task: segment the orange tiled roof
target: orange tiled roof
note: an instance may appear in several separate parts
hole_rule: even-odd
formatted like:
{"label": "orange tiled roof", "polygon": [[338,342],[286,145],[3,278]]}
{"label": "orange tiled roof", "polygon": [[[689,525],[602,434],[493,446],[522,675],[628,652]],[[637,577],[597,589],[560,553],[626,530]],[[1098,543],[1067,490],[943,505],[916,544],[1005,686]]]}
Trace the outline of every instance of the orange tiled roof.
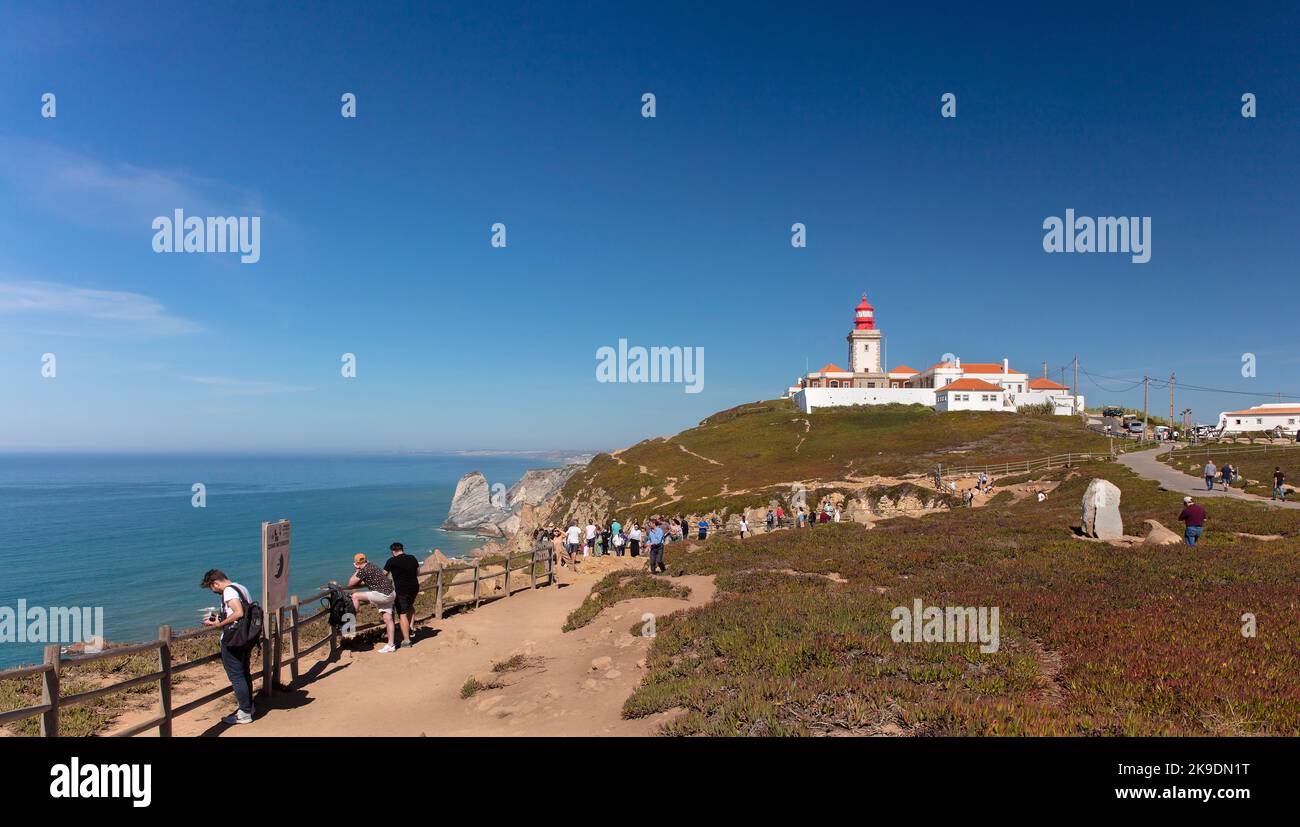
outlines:
{"label": "orange tiled roof", "polygon": [[1300,414],[1300,406],[1295,407],[1259,407],[1245,410],[1225,412],[1225,416],[1261,416],[1273,414],[1291,415]]}
{"label": "orange tiled roof", "polygon": [[[1000,363],[968,363],[961,365],[963,373],[988,374],[1004,374],[1003,365]],[[1005,373],[1017,373],[1019,371],[1009,370]]]}
{"label": "orange tiled roof", "polygon": [[937,392],[944,392],[949,390],[968,391],[1003,391],[1001,386],[989,383],[982,380],[971,378],[961,378],[938,389]]}
{"label": "orange tiled roof", "polygon": [[847,373],[843,369],[831,363],[829,363],[819,370],[818,373]]}
{"label": "orange tiled roof", "polygon": [[951,368],[955,367],[953,363],[949,362],[940,362],[933,365],[927,370],[931,371],[943,368]]}
{"label": "orange tiled roof", "polygon": [[1069,389],[1065,386],[1045,378],[1035,378],[1028,381],[1028,387],[1032,390],[1067,390]]}
{"label": "orange tiled roof", "polygon": [[889,371],[889,373],[903,373],[916,374],[919,372],[906,365],[899,365],[899,366]]}

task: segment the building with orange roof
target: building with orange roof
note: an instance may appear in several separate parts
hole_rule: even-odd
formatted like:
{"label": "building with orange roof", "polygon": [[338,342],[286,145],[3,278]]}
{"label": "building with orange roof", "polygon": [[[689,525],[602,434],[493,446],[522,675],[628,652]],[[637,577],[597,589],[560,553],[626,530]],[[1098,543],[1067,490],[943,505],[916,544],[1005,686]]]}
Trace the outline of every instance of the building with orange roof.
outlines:
{"label": "building with orange roof", "polygon": [[[849,349],[847,369],[831,362],[800,377],[786,392],[806,413],[818,407],[857,405],[902,404],[922,404],[944,410],[999,410],[1014,411],[1025,405],[1047,405],[1057,414],[1070,414],[1083,409],[1083,399],[1072,394],[1069,388],[1046,379],[1031,379],[1026,373],[1012,369],[1008,359],[997,362],[966,362],[952,354],[946,354],[943,360],[919,371],[907,365],[888,368],[885,337],[876,324],[875,309],[864,296],[854,310],[854,326],[847,336]],[[963,383],[955,396],[941,395],[943,389],[959,382]]]}
{"label": "building with orange roof", "polygon": [[1257,432],[1277,432],[1294,436],[1300,431],[1300,402],[1263,404],[1242,410],[1221,412],[1219,420],[1219,429],[1225,434],[1235,434]]}

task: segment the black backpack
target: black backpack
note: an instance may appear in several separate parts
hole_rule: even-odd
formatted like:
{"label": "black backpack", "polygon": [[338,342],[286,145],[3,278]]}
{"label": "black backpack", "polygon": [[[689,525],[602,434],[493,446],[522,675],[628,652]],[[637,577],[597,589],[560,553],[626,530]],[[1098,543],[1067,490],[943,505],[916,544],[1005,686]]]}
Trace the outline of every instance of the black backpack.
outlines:
{"label": "black backpack", "polygon": [[229,627],[223,639],[224,643],[228,649],[237,650],[243,650],[248,649],[259,643],[263,635],[264,616],[262,608],[258,603],[249,601],[245,597],[242,589],[236,588],[244,613],[240,619]]}
{"label": "black backpack", "polygon": [[338,586],[330,585],[326,596],[322,597],[322,602],[329,608],[329,616],[328,621],[331,626],[337,629],[344,625],[346,615],[353,615],[353,607],[351,602]]}

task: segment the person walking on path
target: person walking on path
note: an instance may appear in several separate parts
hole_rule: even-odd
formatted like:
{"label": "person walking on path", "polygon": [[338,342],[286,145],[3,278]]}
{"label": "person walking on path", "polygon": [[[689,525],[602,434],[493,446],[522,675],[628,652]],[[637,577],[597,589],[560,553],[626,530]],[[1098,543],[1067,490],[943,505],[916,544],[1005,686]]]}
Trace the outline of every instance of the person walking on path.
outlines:
{"label": "person walking on path", "polygon": [[652,520],[648,536],[649,552],[649,570],[651,574],[655,573],[657,566],[660,572],[666,572],[666,567],[664,563],[664,544],[665,536],[663,528],[657,520]]}
{"label": "person walking on path", "polygon": [[221,570],[211,569],[204,576],[200,586],[221,595],[221,605],[218,617],[204,618],[203,626],[221,629],[220,644],[220,654],[223,667],[232,686],[238,707],[234,714],[221,718],[224,724],[245,724],[253,722],[254,710],[251,671],[252,645],[237,649],[227,645],[227,639],[230,628],[244,617],[246,607],[253,602],[246,587],[231,581]]}
{"label": "person walking on path", "polygon": [[1213,460],[1208,460],[1203,472],[1206,483],[1206,487],[1208,491],[1214,491],[1214,481],[1217,475],[1218,470]]}
{"label": "person walking on path", "polygon": [[1194,503],[1192,497],[1188,496],[1183,499],[1184,506],[1178,518],[1185,523],[1185,540],[1187,545],[1195,546],[1203,533],[1204,523],[1207,517],[1206,509],[1198,503]]}
{"label": "person walking on path", "polygon": [[1273,474],[1273,482],[1271,499],[1280,499],[1285,502],[1286,498],[1285,481],[1285,475],[1280,468],[1280,466],[1275,466]]}
{"label": "person walking on path", "polygon": [[765,520],[767,533],[769,533],[773,530],[775,521],[775,513],[770,507],[767,511]]}
{"label": "person walking on path", "polygon": [[419,563],[413,556],[405,554],[403,543],[395,542],[390,545],[390,558],[386,560],[383,568],[392,578],[395,591],[394,609],[399,622],[403,640],[409,648],[412,644],[412,626],[414,618],[415,603],[419,592]]}
{"label": "person walking on path", "polygon": [[748,532],[749,527],[746,518],[742,515],[739,526],[740,539],[743,540]]}
{"label": "person walking on path", "polygon": [[392,580],[386,572],[368,561],[364,553],[357,553],[354,557],[354,572],[347,585],[348,588],[357,588],[364,585],[366,590],[353,592],[352,597],[355,612],[359,613],[362,600],[372,603],[385,623],[387,635],[387,644],[376,651],[380,653],[391,653],[396,651],[393,612],[395,601],[395,589]]}

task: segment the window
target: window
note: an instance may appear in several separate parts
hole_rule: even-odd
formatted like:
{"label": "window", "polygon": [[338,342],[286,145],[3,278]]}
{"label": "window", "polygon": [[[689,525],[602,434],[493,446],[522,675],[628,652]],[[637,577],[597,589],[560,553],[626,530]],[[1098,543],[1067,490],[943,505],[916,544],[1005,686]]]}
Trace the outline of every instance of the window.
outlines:
{"label": "window", "polygon": [[1263,424],[1263,422],[1262,418],[1257,418],[1257,424]]}
{"label": "window", "polygon": [[1236,419],[1234,423],[1238,425],[1242,424],[1242,423],[1241,419]]}

